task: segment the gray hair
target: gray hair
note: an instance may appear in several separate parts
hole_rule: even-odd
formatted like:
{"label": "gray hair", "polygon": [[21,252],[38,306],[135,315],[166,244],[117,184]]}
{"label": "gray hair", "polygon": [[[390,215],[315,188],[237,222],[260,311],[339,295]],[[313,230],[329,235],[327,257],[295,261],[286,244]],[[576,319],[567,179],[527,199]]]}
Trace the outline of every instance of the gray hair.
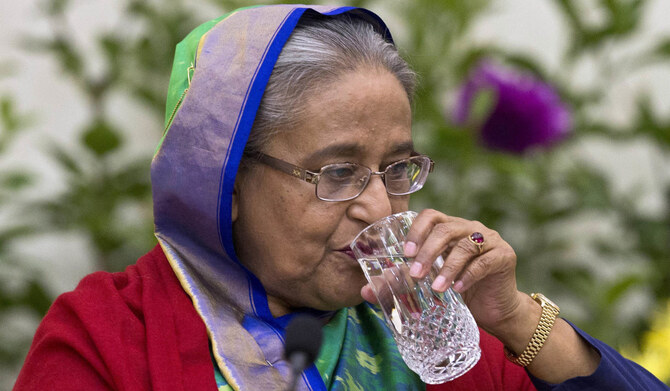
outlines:
{"label": "gray hair", "polygon": [[417,78],[415,73],[398,53],[394,45],[383,37],[371,23],[345,15],[330,17],[306,13],[286,43],[276,62],[259,107],[245,150],[245,155],[249,157],[264,150],[271,138],[280,131],[294,127],[299,123],[306,97],[323,85],[334,81],[346,72],[355,71],[363,67],[386,69],[396,77],[403,87],[411,103]]}

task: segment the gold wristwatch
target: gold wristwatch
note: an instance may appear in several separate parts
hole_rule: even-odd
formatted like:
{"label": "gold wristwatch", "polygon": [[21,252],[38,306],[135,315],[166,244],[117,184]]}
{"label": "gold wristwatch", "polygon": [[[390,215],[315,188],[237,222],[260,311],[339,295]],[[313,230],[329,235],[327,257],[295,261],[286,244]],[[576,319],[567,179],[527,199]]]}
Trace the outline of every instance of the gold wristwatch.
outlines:
{"label": "gold wristwatch", "polygon": [[528,344],[522,353],[517,356],[505,347],[504,351],[508,359],[514,363],[523,367],[529,366],[544,344],[549,334],[560,311],[557,305],[540,293],[531,293],[531,298],[540,304],[542,308],[541,316],[538,324]]}

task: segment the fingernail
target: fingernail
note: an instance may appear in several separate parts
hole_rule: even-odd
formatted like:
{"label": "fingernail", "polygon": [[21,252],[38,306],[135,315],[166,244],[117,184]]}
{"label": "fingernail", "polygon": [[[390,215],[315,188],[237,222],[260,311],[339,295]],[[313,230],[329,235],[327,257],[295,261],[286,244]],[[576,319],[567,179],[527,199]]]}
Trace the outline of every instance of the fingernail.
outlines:
{"label": "fingernail", "polygon": [[460,281],[455,282],[453,286],[453,290],[460,293],[464,286],[464,284],[463,282],[459,280]]}
{"label": "fingernail", "polygon": [[446,279],[443,275],[439,275],[434,281],[432,285],[432,289],[438,291],[442,291],[446,290]]}
{"label": "fingernail", "polygon": [[409,241],[405,243],[404,246],[405,255],[409,257],[412,257],[416,255],[416,247],[417,249],[416,243]]}
{"label": "fingernail", "polygon": [[410,270],[410,276],[413,277],[417,278],[420,276],[422,269],[422,264],[418,262],[414,262],[411,267]]}

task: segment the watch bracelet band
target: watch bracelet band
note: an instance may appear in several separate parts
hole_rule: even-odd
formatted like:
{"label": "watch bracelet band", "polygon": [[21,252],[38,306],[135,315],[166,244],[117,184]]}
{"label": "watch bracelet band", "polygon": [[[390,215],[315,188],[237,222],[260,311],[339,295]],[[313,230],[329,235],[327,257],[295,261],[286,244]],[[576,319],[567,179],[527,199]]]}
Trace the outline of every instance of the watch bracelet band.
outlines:
{"label": "watch bracelet band", "polygon": [[552,329],[560,310],[557,306],[550,302],[545,301],[546,298],[542,295],[533,293],[531,297],[542,306],[542,311],[540,319],[536,328],[528,344],[522,353],[517,356],[506,347],[504,349],[507,358],[514,363],[523,367],[528,366],[533,360],[542,348]]}

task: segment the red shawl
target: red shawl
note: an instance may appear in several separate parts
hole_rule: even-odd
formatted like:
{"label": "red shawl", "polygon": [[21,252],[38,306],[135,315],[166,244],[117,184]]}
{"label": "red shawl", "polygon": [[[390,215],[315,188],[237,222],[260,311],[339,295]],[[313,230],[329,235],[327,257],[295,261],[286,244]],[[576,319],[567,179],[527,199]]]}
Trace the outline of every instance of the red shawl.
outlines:
{"label": "red shawl", "polygon": [[[38,329],[14,390],[121,390],[125,391],[138,390],[174,391],[189,390],[216,390],[213,365],[205,326],[174,274],[160,247],[156,247],[123,273],[98,272],[85,277],[74,291],[63,294],[53,304]],[[482,359],[470,372],[455,381],[439,386],[428,386],[429,390],[534,390],[524,370],[508,362],[504,357],[501,343],[486,333],[481,332]]]}
{"label": "red shawl", "polygon": [[510,362],[505,356],[502,343],[498,340],[484,331],[480,329],[480,346],[482,351],[482,355],[478,363],[468,372],[464,375],[450,382],[439,385],[427,385],[427,391],[454,391],[492,390],[536,391],[525,369]]}
{"label": "red shawl", "polygon": [[74,291],[63,294],[54,303],[40,325],[14,389],[19,390],[153,390],[157,391],[216,390],[213,365],[210,356],[206,329],[167,261],[160,247],[156,247],[123,273],[98,272],[85,277]]}

